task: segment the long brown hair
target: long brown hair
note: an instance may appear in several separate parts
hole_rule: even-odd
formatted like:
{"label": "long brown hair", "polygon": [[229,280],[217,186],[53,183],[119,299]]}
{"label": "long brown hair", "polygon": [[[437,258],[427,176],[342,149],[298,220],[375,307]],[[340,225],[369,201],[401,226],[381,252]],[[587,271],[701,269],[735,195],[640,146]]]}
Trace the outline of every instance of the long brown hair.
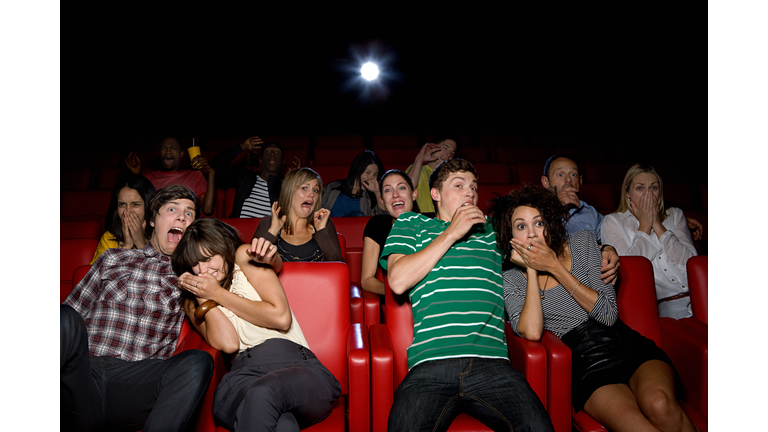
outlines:
{"label": "long brown hair", "polygon": [[658,181],[660,202],[658,217],[663,222],[666,218],[666,213],[663,195],[663,183],[661,178],[654,168],[651,165],[643,163],[637,163],[628,170],[623,181],[621,191],[622,191],[618,208],[616,212],[621,213],[632,209],[627,195],[632,184],[633,179],[638,175],[644,173],[649,173],[655,175]]}
{"label": "long brown hair", "polygon": [[242,242],[235,228],[217,219],[206,217],[194,221],[186,230],[171,257],[171,262],[174,272],[180,275],[186,272],[194,273],[191,269],[200,262],[204,262],[216,255],[221,255],[226,268],[220,270],[226,275],[220,285],[229,291],[233,276],[236,251]]}
{"label": "long brown hair", "polygon": [[[319,191],[312,214],[320,209],[323,187],[322,180],[317,172],[309,168],[303,168],[293,169],[288,172],[283,181],[279,197],[278,203],[280,210],[278,217],[286,216],[286,221],[283,227],[289,235],[293,233],[293,224],[292,217],[290,210],[292,207],[292,201],[294,193],[300,186],[312,180],[317,179],[319,186]],[[313,226],[313,217],[309,217],[307,222]]]}

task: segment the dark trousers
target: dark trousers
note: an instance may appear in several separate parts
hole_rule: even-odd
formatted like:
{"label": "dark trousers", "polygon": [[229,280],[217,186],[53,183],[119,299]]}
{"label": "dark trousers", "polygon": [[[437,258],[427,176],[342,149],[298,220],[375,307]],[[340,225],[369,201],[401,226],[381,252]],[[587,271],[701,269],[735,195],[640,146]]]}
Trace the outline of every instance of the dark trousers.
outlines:
{"label": "dark trousers", "polygon": [[150,359],[132,362],[106,357],[89,357],[87,332],[83,318],[71,306],[61,305],[60,310],[60,383],[61,430],[116,430],[173,431],[192,430],[198,407],[209,384],[213,371],[213,359],[208,353],[197,350],[185,351],[166,360]]}
{"label": "dark trousers", "polygon": [[213,405],[214,415],[229,429],[235,431],[298,431],[320,421],[329,415],[333,405],[340,395],[340,383],[321,363],[309,349],[285,339],[270,339],[239,354],[233,361],[231,371],[224,376],[215,393]]}
{"label": "dark trousers", "polygon": [[551,421],[543,405],[522,374],[516,370],[506,360],[469,357],[430,361],[420,364],[411,369],[396,390],[388,421],[388,431],[446,431],[457,415],[463,412],[477,419],[495,431],[554,431]]}

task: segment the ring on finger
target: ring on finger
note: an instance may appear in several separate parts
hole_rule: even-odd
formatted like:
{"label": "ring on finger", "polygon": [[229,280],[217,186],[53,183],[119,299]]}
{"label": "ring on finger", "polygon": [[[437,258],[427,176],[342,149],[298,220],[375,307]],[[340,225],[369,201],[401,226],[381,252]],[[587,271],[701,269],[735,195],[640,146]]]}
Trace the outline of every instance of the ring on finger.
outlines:
{"label": "ring on finger", "polygon": [[530,245],[526,248],[529,252],[531,250],[531,246],[533,245]]}

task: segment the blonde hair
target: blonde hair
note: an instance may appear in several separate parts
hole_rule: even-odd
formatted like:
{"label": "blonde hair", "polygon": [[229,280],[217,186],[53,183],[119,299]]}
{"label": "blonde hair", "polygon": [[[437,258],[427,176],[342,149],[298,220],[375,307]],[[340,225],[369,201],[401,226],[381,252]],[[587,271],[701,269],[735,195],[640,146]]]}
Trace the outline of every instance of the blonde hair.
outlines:
{"label": "blonde hair", "polygon": [[633,179],[640,174],[647,173],[654,175],[658,179],[659,197],[661,198],[658,216],[659,216],[659,220],[663,222],[666,218],[666,213],[663,195],[663,183],[661,178],[654,168],[651,165],[642,163],[637,163],[628,170],[622,183],[621,194],[617,213],[621,213],[631,209],[630,201],[627,195],[632,184]]}
{"label": "blonde hair", "polygon": [[[305,167],[303,168],[293,169],[288,172],[283,181],[278,202],[280,209],[278,217],[286,216],[286,220],[283,227],[290,236],[293,232],[293,222],[291,213],[293,196],[295,191],[302,185],[312,180],[317,180],[319,185],[319,190],[314,207],[312,211],[312,215],[320,209],[323,186],[322,181],[318,173],[311,169]],[[308,224],[313,226],[313,216],[308,217]]]}

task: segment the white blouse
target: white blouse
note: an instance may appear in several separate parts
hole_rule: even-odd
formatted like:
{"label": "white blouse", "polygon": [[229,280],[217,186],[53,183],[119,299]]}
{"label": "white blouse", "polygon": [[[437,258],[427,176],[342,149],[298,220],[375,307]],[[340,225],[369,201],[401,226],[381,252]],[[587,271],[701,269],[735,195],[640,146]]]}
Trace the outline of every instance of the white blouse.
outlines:
{"label": "white blouse", "polygon": [[[232,323],[236,330],[240,341],[240,345],[238,353],[262,343],[271,338],[280,338],[289,340],[304,347],[309,348],[299,324],[291,309],[292,321],[290,329],[286,332],[261,327],[244,320],[223,306],[218,306],[229,319]],[[256,301],[262,301],[258,293],[249,282],[246,277],[237,264],[235,263],[233,279],[230,289],[231,292],[245,299]]]}
{"label": "white blouse", "polygon": [[601,236],[603,243],[613,246],[617,250],[618,255],[643,256],[652,261],[656,287],[657,300],[683,293],[688,291],[686,263],[689,258],[697,255],[683,212],[677,208],[669,208],[667,212],[667,217],[662,224],[667,230],[659,239],[652,229],[650,235],[638,230],[640,221],[628,210],[622,213],[613,213],[605,217],[601,229]]}

